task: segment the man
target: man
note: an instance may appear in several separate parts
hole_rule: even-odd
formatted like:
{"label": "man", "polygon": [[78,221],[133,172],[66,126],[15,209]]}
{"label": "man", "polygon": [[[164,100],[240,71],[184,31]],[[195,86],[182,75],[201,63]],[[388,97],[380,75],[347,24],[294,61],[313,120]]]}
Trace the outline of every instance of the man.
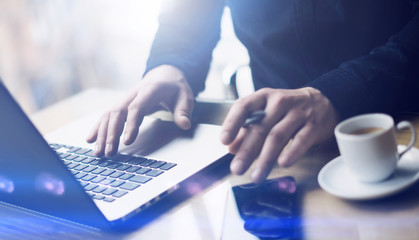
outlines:
{"label": "man", "polygon": [[[315,0],[307,1],[249,0],[179,0],[169,2],[160,17],[160,26],[153,44],[144,77],[121,104],[104,114],[88,138],[88,142],[96,142],[96,154],[111,156],[117,152],[119,138],[124,131],[124,144],[131,144],[137,135],[139,126],[144,116],[153,112],[162,106],[173,112],[175,122],[181,129],[188,129],[191,125],[190,119],[196,94],[203,89],[211,58],[211,53],[219,38],[221,14],[226,4],[230,8],[236,35],[248,49],[254,84],[258,91],[237,101],[232,107],[223,124],[221,140],[235,156],[231,164],[231,171],[236,174],[243,174],[255,160],[255,167],[250,176],[254,182],[263,181],[276,161],[281,166],[290,166],[311,147],[333,136],[333,130],[338,121],[359,114],[369,112],[385,112],[393,114],[401,110],[411,110],[413,105],[411,99],[414,90],[417,86],[419,57],[419,16],[413,2],[405,0]],[[247,128],[241,127],[250,113],[257,110],[264,110],[267,114],[262,121]],[[291,144],[284,150],[284,146],[292,139]]]}

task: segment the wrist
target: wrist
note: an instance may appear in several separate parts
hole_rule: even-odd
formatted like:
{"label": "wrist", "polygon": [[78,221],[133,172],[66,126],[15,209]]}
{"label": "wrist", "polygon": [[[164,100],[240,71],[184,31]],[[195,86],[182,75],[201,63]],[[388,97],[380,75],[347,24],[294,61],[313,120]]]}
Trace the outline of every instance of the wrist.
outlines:
{"label": "wrist", "polygon": [[325,95],[319,90],[315,88],[311,87],[305,87],[306,91],[309,93],[312,100],[313,101],[318,103],[324,108],[329,109],[326,111],[328,111],[331,117],[335,123],[339,122],[340,117],[339,116],[332,103],[329,98]]}
{"label": "wrist", "polygon": [[185,81],[186,83],[186,78],[184,73],[178,68],[174,66],[166,64],[165,64],[154,67],[145,73],[144,74],[143,79],[149,78],[152,75],[158,75],[164,78],[168,79],[172,79],[176,81]]}

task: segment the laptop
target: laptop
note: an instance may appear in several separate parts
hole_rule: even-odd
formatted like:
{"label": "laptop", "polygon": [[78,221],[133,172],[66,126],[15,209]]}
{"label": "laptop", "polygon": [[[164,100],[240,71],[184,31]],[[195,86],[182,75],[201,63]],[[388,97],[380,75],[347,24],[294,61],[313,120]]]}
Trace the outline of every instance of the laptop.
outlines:
{"label": "laptop", "polygon": [[92,153],[92,146],[86,143],[84,139],[91,127],[99,118],[96,114],[72,123],[44,137],[38,131],[0,80],[0,201],[34,211],[100,229],[121,226],[133,216],[137,216],[160,200],[174,192],[186,181],[218,161],[222,161],[228,156],[226,147],[219,142],[220,126],[205,124],[194,124],[189,131],[180,130],[172,122],[146,117],[140,128],[138,138],[131,146],[121,146],[118,154],[112,158],[96,158]]}

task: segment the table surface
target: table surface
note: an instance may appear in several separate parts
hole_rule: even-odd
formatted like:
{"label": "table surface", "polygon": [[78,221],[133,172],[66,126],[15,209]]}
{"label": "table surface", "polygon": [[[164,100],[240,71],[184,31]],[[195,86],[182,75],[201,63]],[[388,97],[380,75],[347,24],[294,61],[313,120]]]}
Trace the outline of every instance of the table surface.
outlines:
{"label": "table surface", "polygon": [[[393,196],[382,199],[365,201],[351,201],[341,199],[329,194],[321,189],[317,181],[317,176],[321,168],[328,162],[338,155],[336,144],[332,141],[313,150],[293,166],[285,169],[274,168],[269,178],[292,175],[296,180],[301,198],[302,220],[304,238],[309,239],[419,239],[419,184],[415,184],[404,191]],[[180,203],[166,213],[144,226],[134,231],[125,233],[107,233],[54,220],[48,217],[4,205],[0,205],[0,238],[21,239],[27,237],[45,239],[65,238],[74,239],[82,238],[121,239],[254,239],[241,228],[240,219],[233,219],[226,217],[228,211],[235,207],[229,200],[231,186],[248,182],[248,175],[236,176],[230,175],[214,183],[199,194]],[[44,135],[66,124],[90,114],[104,111],[124,96],[124,91],[100,89],[90,89],[51,106],[31,116],[33,122]],[[229,104],[216,104],[205,102],[198,103],[197,110],[198,114],[194,116],[195,121],[221,123],[223,116],[228,109]],[[419,127],[419,116],[412,114],[407,114],[404,118],[412,121],[417,130]],[[403,132],[398,136],[399,144],[407,144],[410,138],[410,133]],[[155,117],[170,119],[170,115],[159,113]],[[210,114],[218,116],[214,119],[208,119]],[[226,225],[233,225],[226,229]],[[419,147],[418,141],[415,147]],[[235,225],[230,222],[238,222]]]}

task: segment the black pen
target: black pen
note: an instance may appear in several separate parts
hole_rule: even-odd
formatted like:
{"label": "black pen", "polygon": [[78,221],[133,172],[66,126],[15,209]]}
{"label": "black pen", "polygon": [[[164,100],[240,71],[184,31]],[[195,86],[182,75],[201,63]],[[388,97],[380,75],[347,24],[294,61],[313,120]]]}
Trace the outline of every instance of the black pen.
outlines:
{"label": "black pen", "polygon": [[245,128],[251,125],[251,124],[260,123],[258,122],[262,121],[266,114],[264,110],[260,110],[252,112],[246,120],[243,126]]}

